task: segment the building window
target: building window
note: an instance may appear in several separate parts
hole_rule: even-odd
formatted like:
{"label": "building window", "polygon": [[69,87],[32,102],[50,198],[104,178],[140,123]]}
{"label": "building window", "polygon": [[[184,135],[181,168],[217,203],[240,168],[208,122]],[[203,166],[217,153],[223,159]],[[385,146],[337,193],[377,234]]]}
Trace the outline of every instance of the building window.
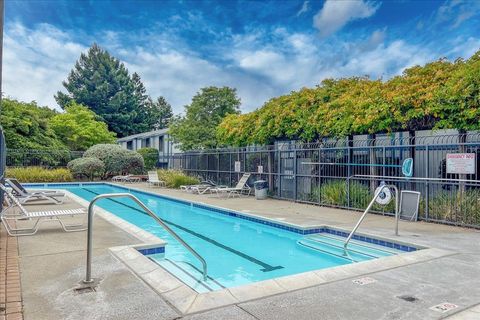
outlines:
{"label": "building window", "polygon": [[159,136],[159,141],[158,148],[159,152],[163,152],[164,150],[164,138],[163,136]]}
{"label": "building window", "polygon": [[133,148],[133,142],[131,141],[127,141],[127,142],[126,146],[128,150],[132,150]]}
{"label": "building window", "polygon": [[152,139],[148,138],[144,140],[145,142],[145,147],[150,147],[151,145],[151,140]]}

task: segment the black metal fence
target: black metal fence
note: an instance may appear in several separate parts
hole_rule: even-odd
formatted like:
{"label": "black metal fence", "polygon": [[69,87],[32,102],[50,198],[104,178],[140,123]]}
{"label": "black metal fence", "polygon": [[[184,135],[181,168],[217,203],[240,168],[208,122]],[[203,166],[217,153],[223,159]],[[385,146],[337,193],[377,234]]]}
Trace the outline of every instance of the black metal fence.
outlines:
{"label": "black metal fence", "polygon": [[[178,153],[164,159],[169,168],[182,170],[191,175],[212,180],[224,185],[235,185],[244,172],[252,173],[249,184],[261,179],[268,181],[270,197],[320,205],[359,210],[363,210],[371,199],[375,188],[383,181],[394,184],[401,190],[415,190],[421,193],[419,219],[465,226],[480,227],[480,132],[459,133],[453,130],[443,132],[417,131],[413,133],[403,132],[387,135],[352,136],[344,139],[324,139],[316,143],[301,143],[292,141],[280,142],[270,146],[257,146],[197,151]],[[6,166],[13,167],[39,166],[46,167],[64,167],[71,160],[82,156],[83,152],[52,150],[21,150],[7,149]],[[468,163],[470,173],[455,173],[447,163],[447,154],[468,154],[473,156]],[[412,158],[414,165],[414,178],[426,178],[421,180],[402,178],[401,164],[407,158]],[[375,211],[385,214],[393,214],[394,208],[393,203],[387,206],[374,206]]]}
{"label": "black metal fence", "polygon": [[74,159],[82,157],[83,151],[54,150],[46,150],[8,149],[6,155],[6,163],[7,167],[19,167],[38,166],[51,168],[58,167],[66,167],[68,162]]}
{"label": "black metal fence", "polygon": [[[251,172],[250,185],[255,181],[261,179],[268,181],[270,195],[275,198],[336,207],[363,210],[372,198],[374,189],[382,181],[395,184],[399,189],[420,191],[422,195],[419,213],[419,218],[425,220],[467,226],[480,227],[480,154],[480,132],[459,133],[451,130],[446,132],[419,131],[414,133],[401,132],[390,135],[353,136],[343,139],[325,139],[316,143],[279,142],[271,146],[258,146],[238,148],[195,151],[175,154],[173,158],[173,168],[182,170],[190,174],[215,181],[220,184],[235,185],[243,173]],[[473,154],[474,159],[469,159],[464,168],[470,173],[455,173],[454,162],[447,164],[447,154],[460,154]],[[431,178],[423,181],[402,178],[401,164],[407,158],[412,158],[414,165],[414,177]],[[393,215],[395,207],[391,204],[385,207],[376,206],[375,211]]]}

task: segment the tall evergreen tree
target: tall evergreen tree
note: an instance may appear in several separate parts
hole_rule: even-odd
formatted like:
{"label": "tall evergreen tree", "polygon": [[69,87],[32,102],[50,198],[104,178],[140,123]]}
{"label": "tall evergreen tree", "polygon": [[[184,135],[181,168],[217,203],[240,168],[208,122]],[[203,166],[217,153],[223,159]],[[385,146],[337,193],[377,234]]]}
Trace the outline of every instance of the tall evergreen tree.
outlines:
{"label": "tall evergreen tree", "polygon": [[141,132],[149,129],[147,113],[145,89],[139,77],[136,73],[131,78],[124,64],[94,43],[85,55],[83,52],[63,84],[68,93],[58,92],[55,98],[58,104],[63,108],[73,101],[86,106],[100,116],[102,120],[106,122],[110,130],[115,132],[120,137]]}
{"label": "tall evergreen tree", "polygon": [[150,104],[150,98],[146,93],[146,89],[139,75],[136,72],[132,74],[132,80],[134,88],[134,97],[137,108],[133,111],[135,111],[135,118],[132,124],[133,130],[136,132],[143,132],[148,131],[155,128],[153,124],[154,118],[155,115],[152,112]]}
{"label": "tall evergreen tree", "polygon": [[152,122],[151,126],[156,129],[161,129],[168,128],[169,124],[173,117],[173,113],[171,105],[167,101],[163,96],[159,96],[156,101],[149,100],[152,117]]}

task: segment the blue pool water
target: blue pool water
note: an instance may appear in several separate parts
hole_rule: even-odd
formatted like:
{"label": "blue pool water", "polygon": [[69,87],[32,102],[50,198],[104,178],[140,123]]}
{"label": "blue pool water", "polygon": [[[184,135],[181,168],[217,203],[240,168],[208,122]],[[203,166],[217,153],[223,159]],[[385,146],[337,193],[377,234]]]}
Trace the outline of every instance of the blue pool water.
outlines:
{"label": "blue pool water", "polygon": [[[100,200],[97,204],[119,217],[167,241],[164,254],[149,255],[149,257],[199,292],[210,291],[303,272],[337,266],[381,257],[399,253],[399,250],[357,240],[351,242],[349,256],[345,257],[342,249],[344,237],[331,233],[321,233],[308,236],[266,225],[222,214],[206,208],[200,208],[161,197],[131,190],[129,192],[136,196],[161,218],[207,261],[209,280],[205,282],[201,281],[201,263],[138,207],[132,200],[120,198]],[[86,200],[91,200],[99,194],[125,192],[124,188],[103,184],[85,184],[81,186],[60,186]],[[60,188],[57,184],[51,188]]]}

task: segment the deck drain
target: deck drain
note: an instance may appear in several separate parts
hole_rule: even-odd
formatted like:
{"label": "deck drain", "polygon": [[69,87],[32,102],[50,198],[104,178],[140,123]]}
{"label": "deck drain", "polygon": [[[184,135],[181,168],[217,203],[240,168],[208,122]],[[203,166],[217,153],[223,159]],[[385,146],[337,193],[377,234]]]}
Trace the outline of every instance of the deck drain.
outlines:
{"label": "deck drain", "polygon": [[408,302],[414,302],[419,301],[419,299],[413,296],[407,295],[404,295],[396,297],[403,300],[404,300]]}
{"label": "deck drain", "polygon": [[74,291],[76,294],[82,294],[87,293],[96,292],[95,288],[93,287],[78,287],[80,288],[75,288]]}

